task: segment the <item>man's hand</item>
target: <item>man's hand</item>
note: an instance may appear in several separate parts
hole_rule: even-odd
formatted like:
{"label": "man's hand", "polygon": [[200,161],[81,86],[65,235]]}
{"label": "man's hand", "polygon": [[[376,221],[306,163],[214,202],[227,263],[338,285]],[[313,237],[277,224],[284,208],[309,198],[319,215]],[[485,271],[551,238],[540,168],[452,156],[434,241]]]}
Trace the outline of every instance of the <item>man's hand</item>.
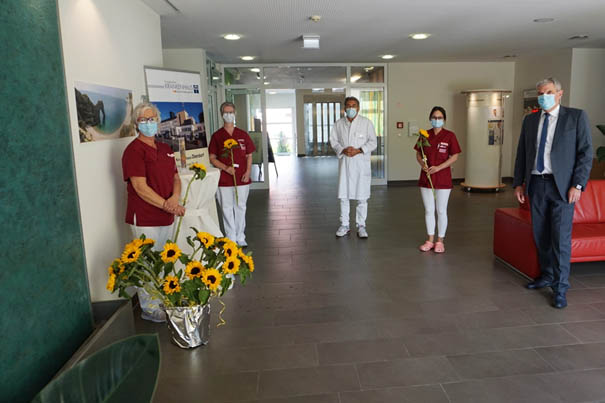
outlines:
{"label": "man's hand", "polygon": [[524,190],[522,186],[516,186],[514,192],[515,196],[519,203],[523,204],[524,202],[525,204],[525,199]]}
{"label": "man's hand", "polygon": [[349,157],[353,157],[358,154],[362,153],[362,151],[360,149],[349,146],[350,147],[346,147],[341,153]]}
{"label": "man's hand", "polygon": [[235,173],[235,168],[232,166],[229,166],[223,170],[228,173],[230,175],[234,175]]}
{"label": "man's hand", "polygon": [[250,177],[250,172],[248,171],[242,176],[241,180],[243,183],[247,183],[249,181]]}
{"label": "man's hand", "polygon": [[571,187],[568,192],[568,203],[571,204],[576,202],[580,199],[582,191],[574,187]]}

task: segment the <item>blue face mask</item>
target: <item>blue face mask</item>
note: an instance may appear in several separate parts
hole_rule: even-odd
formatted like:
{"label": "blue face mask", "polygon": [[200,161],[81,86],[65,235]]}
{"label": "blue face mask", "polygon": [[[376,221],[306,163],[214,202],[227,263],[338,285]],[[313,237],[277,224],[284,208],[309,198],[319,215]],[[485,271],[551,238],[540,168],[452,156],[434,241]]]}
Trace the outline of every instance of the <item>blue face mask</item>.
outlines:
{"label": "blue face mask", "polygon": [[347,110],[346,108],[346,113],[347,117],[351,119],[355,118],[357,114],[357,110],[353,108],[348,108]]}
{"label": "blue face mask", "polygon": [[444,120],[442,119],[431,119],[430,121],[433,128],[441,128],[444,124]]}
{"label": "blue face mask", "polygon": [[138,129],[144,136],[148,137],[152,137],[156,135],[158,131],[158,124],[159,123],[151,121],[153,122],[147,122],[143,123],[143,122],[137,124]]}
{"label": "blue face mask", "polygon": [[555,98],[555,94],[545,94],[538,96],[538,102],[540,106],[543,110],[549,110],[554,107],[556,103]]}

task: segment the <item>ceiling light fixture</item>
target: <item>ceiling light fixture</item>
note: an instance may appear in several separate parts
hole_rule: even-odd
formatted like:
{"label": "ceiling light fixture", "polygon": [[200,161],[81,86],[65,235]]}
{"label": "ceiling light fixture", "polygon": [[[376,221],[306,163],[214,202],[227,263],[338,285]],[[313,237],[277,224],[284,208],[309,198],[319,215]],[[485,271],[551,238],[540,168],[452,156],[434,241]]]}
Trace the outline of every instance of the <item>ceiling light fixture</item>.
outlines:
{"label": "ceiling light fixture", "polygon": [[584,34],[580,35],[575,35],[568,38],[570,40],[584,40],[589,38],[589,36]]}
{"label": "ceiling light fixture", "polygon": [[255,59],[255,57],[253,56],[241,56],[240,58],[245,61],[251,61]]}
{"label": "ceiling light fixture", "polygon": [[389,54],[385,54],[387,55],[382,55],[381,58],[387,60],[393,59],[396,56]]}
{"label": "ceiling light fixture", "polygon": [[555,21],[555,19],[553,18],[536,18],[538,19],[534,19],[533,22],[538,23],[550,23]]}
{"label": "ceiling light fixture", "polygon": [[237,34],[231,33],[223,35],[223,38],[227,40],[239,40],[241,37],[242,36]]}
{"label": "ceiling light fixture", "polygon": [[414,34],[410,34],[409,37],[415,40],[423,40],[428,38],[432,35],[428,33],[412,33]]}
{"label": "ceiling light fixture", "polygon": [[309,17],[310,20],[316,23],[320,21],[321,20],[321,16],[319,15],[313,15]]}
{"label": "ceiling light fixture", "polygon": [[250,71],[253,72],[258,73],[260,72],[260,68],[250,68]]}
{"label": "ceiling light fixture", "polygon": [[319,44],[320,36],[318,35],[303,35],[303,48],[308,49],[319,49],[320,45]]}
{"label": "ceiling light fixture", "polygon": [[265,85],[270,85],[270,82],[269,81],[265,81],[264,84]]}

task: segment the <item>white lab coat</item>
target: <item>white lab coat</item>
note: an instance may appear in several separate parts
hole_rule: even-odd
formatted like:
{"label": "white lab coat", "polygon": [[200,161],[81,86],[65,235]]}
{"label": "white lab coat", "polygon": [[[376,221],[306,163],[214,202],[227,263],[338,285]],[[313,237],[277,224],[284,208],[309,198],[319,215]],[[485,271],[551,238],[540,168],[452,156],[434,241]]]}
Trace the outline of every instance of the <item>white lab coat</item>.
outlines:
{"label": "white lab coat", "polygon": [[[358,114],[355,119],[351,122],[345,117],[335,122],[330,137],[330,144],[336,153],[339,159],[339,174],[338,199],[368,200],[370,196],[371,178],[371,152],[377,148],[377,140],[374,126],[370,120]],[[363,153],[358,154],[353,157],[349,157],[343,154],[341,151],[350,146],[362,149]]]}

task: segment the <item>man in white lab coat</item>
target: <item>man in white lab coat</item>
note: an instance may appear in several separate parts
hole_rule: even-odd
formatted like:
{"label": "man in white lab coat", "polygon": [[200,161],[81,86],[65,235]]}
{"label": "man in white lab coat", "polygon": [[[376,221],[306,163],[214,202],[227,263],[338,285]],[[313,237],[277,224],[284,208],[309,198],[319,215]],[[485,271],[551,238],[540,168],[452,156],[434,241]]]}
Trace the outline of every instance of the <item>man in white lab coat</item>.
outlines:
{"label": "man in white lab coat", "polygon": [[336,233],[336,237],[343,237],[349,233],[350,200],[357,200],[356,213],[356,221],[358,236],[366,239],[368,235],[366,228],[367,208],[367,201],[370,197],[371,179],[371,152],[377,148],[377,142],[375,128],[370,120],[358,114],[360,107],[359,100],[354,97],[346,97],[345,102],[345,116],[336,122],[330,135],[330,144],[339,158],[339,174],[338,197],[340,201],[340,218],[341,224]]}

